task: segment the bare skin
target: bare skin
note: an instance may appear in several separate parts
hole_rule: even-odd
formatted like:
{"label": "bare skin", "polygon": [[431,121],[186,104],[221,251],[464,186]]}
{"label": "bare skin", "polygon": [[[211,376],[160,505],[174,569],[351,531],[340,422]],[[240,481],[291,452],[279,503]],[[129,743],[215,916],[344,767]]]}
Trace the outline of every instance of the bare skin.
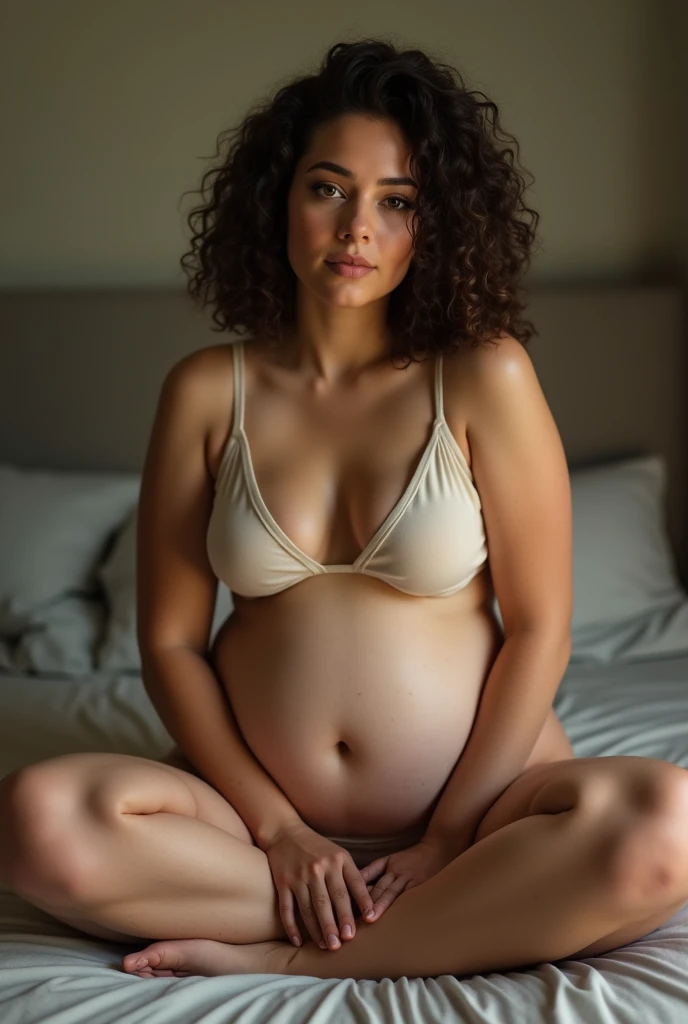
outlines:
{"label": "bare skin", "polygon": [[[123,958],[123,971],[146,977],[256,973],[271,973],[333,978],[427,977],[447,973],[463,976],[493,970],[506,970],[542,962],[599,955],[647,935],[683,907],[688,896],[688,830],[678,817],[688,798],[685,770],[658,760],[630,757],[585,758],[534,769],[482,825],[479,840],[428,882],[402,893],[372,925],[362,920],[355,939],[346,941],[339,950],[322,951],[311,941],[298,950],[279,940],[240,945],[204,940],[161,940]],[[652,813],[639,819],[639,827],[617,844],[609,839],[624,834],[618,828],[623,813],[640,808],[628,799],[647,785],[654,778],[656,804]],[[536,791],[529,816],[499,827],[520,789],[522,797]],[[597,799],[602,788],[616,778],[626,778],[625,797],[609,788],[610,801]],[[679,872],[667,870],[667,843],[673,851]],[[674,801],[661,799],[673,787]],[[596,808],[588,798],[595,786]],[[542,785],[547,778],[557,780],[556,786]],[[561,810],[573,800],[578,809]]]}
{"label": "bare skin", "polygon": [[[136,960],[150,951],[152,959],[145,972],[172,970],[192,974],[244,972],[305,974],[318,977],[396,978],[517,968],[543,960],[598,955],[649,933],[683,906],[688,897],[688,773],[674,764],[642,757],[578,758],[536,765],[520,775],[492,806],[477,831],[473,845],[430,879],[389,902],[386,893],[375,895],[375,903],[387,907],[373,924],[357,919],[354,939],[343,941],[339,950],[321,951],[309,940],[298,951],[279,939],[284,939],[265,853],[221,828],[223,824],[240,833],[241,820],[205,782],[172,767],[121,754],[67,754],[0,782],[0,812],[10,827],[0,848],[0,878],[38,907],[88,934],[126,943],[138,948],[122,960],[124,972],[137,973]],[[123,764],[132,778],[145,776],[151,782],[148,806],[139,805],[141,813],[117,813],[117,788],[111,788],[108,802],[102,780],[114,783],[133,810]],[[87,805],[70,779],[92,780],[90,804],[97,813],[80,811]]]}

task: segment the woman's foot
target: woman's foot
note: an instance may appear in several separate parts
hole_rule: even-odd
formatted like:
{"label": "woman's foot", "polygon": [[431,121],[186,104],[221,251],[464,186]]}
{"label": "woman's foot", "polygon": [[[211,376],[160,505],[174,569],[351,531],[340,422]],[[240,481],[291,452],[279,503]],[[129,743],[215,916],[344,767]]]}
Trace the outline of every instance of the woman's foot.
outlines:
{"label": "woman's foot", "polygon": [[[209,976],[248,973],[288,973],[288,966],[296,951],[288,942],[278,940],[247,944],[230,944],[208,939],[164,939],[151,944],[140,951],[124,956],[122,963],[122,971],[142,977],[185,977],[194,975]],[[143,958],[147,961],[143,966],[137,966],[137,962]]]}

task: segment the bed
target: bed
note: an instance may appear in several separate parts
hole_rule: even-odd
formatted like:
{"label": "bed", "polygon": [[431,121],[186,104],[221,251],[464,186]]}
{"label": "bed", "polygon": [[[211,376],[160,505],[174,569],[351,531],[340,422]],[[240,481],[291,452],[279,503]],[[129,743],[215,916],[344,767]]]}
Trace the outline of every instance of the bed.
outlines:
{"label": "bed", "polygon": [[[73,751],[112,751],[162,759],[174,745],[143,689],[135,641],[134,540],[139,475],[161,378],[171,364],[191,349],[229,340],[209,332],[209,318],[192,310],[183,292],[21,292],[0,294],[0,776],[42,759]],[[631,755],[660,758],[688,768],[688,480],[686,334],[683,293],[672,286],[533,289],[526,312],[541,334],[528,347],[565,445],[571,474],[574,521],[574,611],[572,656],[554,702],[577,756]],[[143,979],[120,971],[121,958],[138,947],[107,942],[74,930],[0,886],[0,1021],[4,1024],[131,1024],[144,1020],[163,1024],[244,1022],[485,1022],[683,1022],[688,1019],[688,905],[644,938],[601,956],[468,977],[363,980],[261,975]],[[220,584],[212,636],[231,609],[231,594]]]}

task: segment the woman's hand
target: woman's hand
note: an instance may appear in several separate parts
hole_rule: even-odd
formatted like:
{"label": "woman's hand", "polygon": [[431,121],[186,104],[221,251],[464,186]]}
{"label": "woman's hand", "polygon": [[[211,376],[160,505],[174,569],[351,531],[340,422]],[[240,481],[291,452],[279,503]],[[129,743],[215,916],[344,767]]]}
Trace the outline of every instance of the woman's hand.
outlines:
{"label": "woman's hand", "polygon": [[375,902],[376,915],[374,920],[378,920],[382,914],[401,893],[428,880],[440,871],[459,854],[452,846],[434,840],[423,838],[417,844],[387,856],[379,858],[362,868],[361,874],[366,883],[378,878],[369,893]]}
{"label": "woman's hand", "polygon": [[[353,938],[355,930],[350,894],[352,894],[363,915],[373,908],[373,902],[361,873],[348,852],[304,824],[300,824],[281,831],[265,851],[279,897],[280,918],[290,939],[295,945],[301,945],[301,936],[295,920],[294,899],[295,894],[302,919],[314,941],[324,948],[329,948],[328,937],[335,936],[339,945],[339,930],[335,922],[332,904],[335,908],[344,939]],[[347,927],[351,929],[351,935],[344,934]]]}

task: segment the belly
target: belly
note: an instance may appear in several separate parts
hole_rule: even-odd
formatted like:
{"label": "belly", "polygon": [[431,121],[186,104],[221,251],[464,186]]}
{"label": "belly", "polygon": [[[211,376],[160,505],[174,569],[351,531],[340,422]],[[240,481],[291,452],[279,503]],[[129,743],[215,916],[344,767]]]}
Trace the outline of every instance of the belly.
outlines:
{"label": "belly", "polygon": [[339,835],[383,835],[427,823],[470,734],[483,684],[502,643],[501,630],[488,602],[471,607],[464,596],[461,609],[450,599],[398,599],[383,585],[371,587],[370,580],[332,575],[312,580],[281,594],[279,607],[266,601],[238,605],[214,641],[211,661],[225,688],[245,742],[306,823],[318,832]]}

